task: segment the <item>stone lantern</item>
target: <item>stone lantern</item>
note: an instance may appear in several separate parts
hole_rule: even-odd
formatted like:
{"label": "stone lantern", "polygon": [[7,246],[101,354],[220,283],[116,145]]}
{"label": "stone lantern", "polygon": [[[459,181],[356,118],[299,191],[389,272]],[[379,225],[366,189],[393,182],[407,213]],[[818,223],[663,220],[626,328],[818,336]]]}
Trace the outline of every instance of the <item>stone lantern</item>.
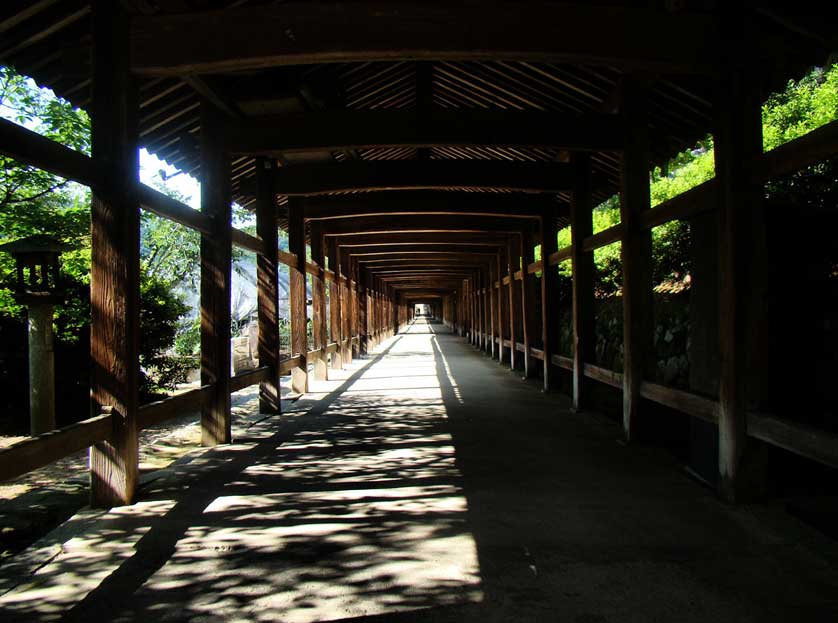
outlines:
{"label": "stone lantern", "polygon": [[0,250],[12,255],[16,264],[15,301],[27,308],[28,324],[30,413],[30,431],[33,436],[47,432],[55,428],[55,386],[53,336],[53,320],[54,306],[62,300],[58,289],[59,275],[59,258],[61,253],[71,248],[67,245],[45,235],[36,235],[0,245]]}

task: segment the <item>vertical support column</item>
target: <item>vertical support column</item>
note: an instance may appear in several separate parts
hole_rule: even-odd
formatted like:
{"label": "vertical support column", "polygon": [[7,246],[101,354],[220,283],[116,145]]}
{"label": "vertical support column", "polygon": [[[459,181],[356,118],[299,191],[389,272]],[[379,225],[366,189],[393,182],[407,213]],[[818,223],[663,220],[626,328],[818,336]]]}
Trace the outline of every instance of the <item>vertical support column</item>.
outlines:
{"label": "vertical support column", "polygon": [[649,181],[650,169],[646,85],[636,79],[627,79],[624,83],[622,111],[624,115],[627,135],[621,165],[622,191],[621,204],[621,219],[623,226],[621,253],[623,280],[624,367],[623,380],[623,421],[625,438],[629,441],[637,440],[640,423],[640,385],[644,378],[653,343],[651,264],[651,231],[642,229],[639,222],[640,216],[650,208],[650,192]]}
{"label": "vertical support column", "polygon": [[359,286],[358,297],[358,321],[359,343],[359,356],[366,356],[368,352],[369,319],[368,312],[368,280],[366,271],[356,264],[358,271],[358,282]]}
{"label": "vertical support column", "polygon": [[498,345],[497,356],[498,362],[503,362],[505,349],[504,344],[504,327],[507,318],[503,311],[505,307],[504,302],[506,298],[504,295],[503,276],[503,265],[502,258],[503,252],[499,251],[496,257],[495,267],[498,285],[496,290],[497,310],[497,323]]}
{"label": "vertical support column", "polygon": [[299,198],[289,198],[288,214],[289,251],[296,255],[295,265],[289,267],[290,310],[291,316],[291,346],[292,356],[300,355],[300,364],[292,370],[292,390],[298,393],[308,393],[307,348],[306,262],[304,207]]}
{"label": "vertical support column", "polygon": [[231,413],[229,380],[231,372],[231,320],[230,316],[232,249],[231,214],[231,194],[228,157],[223,142],[221,113],[207,101],[201,101],[201,210],[212,218],[212,232],[201,236],[201,381],[203,385],[212,384],[211,397],[202,410],[202,445],[209,446],[231,442]]}
{"label": "vertical support column", "polygon": [[530,350],[535,338],[535,291],[534,276],[529,273],[528,266],[534,262],[534,244],[532,232],[528,230],[521,233],[522,281],[521,280],[522,302],[523,340],[525,350],[523,359],[524,365],[524,378],[533,378],[536,373],[536,361],[532,356]]}
{"label": "vertical support column", "polygon": [[332,354],[332,368],[339,370],[343,368],[342,334],[342,320],[340,274],[340,270],[337,245],[335,236],[327,237],[327,248],[329,268],[332,272],[333,278],[330,284],[330,316],[331,338],[332,342],[337,342],[336,350]]}
{"label": "vertical support column", "polygon": [[594,271],[593,252],[584,252],[584,240],[592,234],[592,215],[591,170],[589,155],[581,152],[576,154],[573,161],[575,173],[573,192],[571,204],[571,222],[572,240],[571,245],[572,279],[573,353],[574,364],[573,369],[572,394],[573,408],[579,410],[584,408],[586,399],[585,388],[584,364],[593,359],[595,341],[594,332],[593,281]]}
{"label": "vertical support column", "polygon": [[327,339],[326,305],[325,262],[322,231],[320,223],[312,220],[309,224],[310,230],[310,241],[312,262],[317,264],[317,275],[312,275],[312,320],[313,346],[318,352],[314,359],[314,380],[327,380],[328,376],[326,353]]}
{"label": "vertical support column", "polygon": [[513,236],[507,244],[507,270],[510,280],[508,288],[509,328],[510,344],[509,361],[510,369],[515,370],[519,359],[516,346],[517,340],[517,320],[519,315],[517,310],[518,304],[521,299],[520,295],[516,297],[517,286],[515,278],[515,274],[520,264],[520,255],[518,249],[519,241]]}
{"label": "vertical support column", "polygon": [[350,364],[352,360],[351,338],[352,334],[351,325],[352,313],[352,309],[350,272],[346,255],[342,257],[338,247],[338,262],[341,268],[341,276],[342,274],[340,293],[341,291],[342,329],[342,341],[340,347],[342,351],[343,360],[345,364]]}
{"label": "vertical support column", "polygon": [[558,268],[549,266],[549,257],[557,251],[557,229],[555,216],[551,211],[541,215],[541,238],[542,276],[541,280],[543,365],[543,391],[549,391],[557,386],[557,380],[553,376],[552,355],[558,352],[558,299],[559,285]]}
{"label": "vertical support column", "polygon": [[260,383],[259,394],[259,407],[261,413],[279,413],[281,409],[279,364],[280,354],[280,346],[278,320],[278,262],[277,257],[278,241],[274,186],[275,162],[264,158],[256,158],[256,213],[257,235],[262,240],[263,250],[257,257],[258,355],[260,366],[269,366],[268,379]]}
{"label": "vertical support column", "polygon": [[753,169],[762,150],[761,114],[759,92],[752,73],[752,64],[746,64],[747,56],[734,54],[730,58],[729,73],[724,76],[717,99],[717,127],[714,135],[716,176],[719,191],[720,351],[719,421],[719,492],[726,500],[737,501],[758,497],[765,485],[764,456],[758,442],[747,439],[747,410],[759,407],[765,393],[767,356],[766,351],[767,243],[762,188]]}
{"label": "vertical support column", "polygon": [[489,346],[488,351],[493,359],[496,355],[496,350],[497,346],[495,340],[495,336],[496,326],[500,326],[496,320],[495,290],[494,286],[495,278],[495,271],[494,264],[490,262],[487,271],[488,278],[486,299],[488,307],[487,313],[489,329]]}
{"label": "vertical support column", "polygon": [[93,444],[90,450],[91,506],[108,507],[133,503],[136,492],[138,473],[139,293],[139,242],[140,214],[135,190],[138,183],[137,103],[135,87],[129,72],[128,51],[128,18],[119,4],[98,0],[93,5],[93,70],[92,155],[103,176],[103,185],[93,191],[91,209],[92,224],[91,291],[91,354],[92,364],[91,393],[93,415],[110,411],[113,425],[110,440]]}

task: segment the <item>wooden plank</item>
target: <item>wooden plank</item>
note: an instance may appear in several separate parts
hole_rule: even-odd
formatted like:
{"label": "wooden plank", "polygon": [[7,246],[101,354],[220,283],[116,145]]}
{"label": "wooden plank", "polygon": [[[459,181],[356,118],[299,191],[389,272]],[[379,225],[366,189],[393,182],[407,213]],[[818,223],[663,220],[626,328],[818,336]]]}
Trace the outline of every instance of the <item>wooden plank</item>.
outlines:
{"label": "wooden plank", "polygon": [[296,266],[298,262],[296,254],[278,249],[277,252],[277,258],[279,262],[289,267]]}
{"label": "wooden plank", "polygon": [[620,223],[607,229],[587,237],[583,241],[583,250],[587,252],[592,252],[598,248],[603,247],[623,239],[623,224]]}
{"label": "wooden plank", "polygon": [[562,368],[568,370],[572,371],[574,368],[574,362],[573,358],[568,357],[556,354],[552,354],[551,357],[551,361],[554,366]]}
{"label": "wooden plank", "polygon": [[211,220],[207,215],[184,204],[179,201],[143,184],[138,184],[137,191],[141,207],[162,217],[204,234],[210,234],[212,225]]}
{"label": "wooden plank", "polygon": [[212,385],[212,395],[201,411],[202,446],[210,446],[232,442],[230,391],[231,347],[230,311],[232,252],[231,200],[229,160],[221,140],[220,128],[223,122],[220,112],[210,103],[201,102],[201,200],[202,212],[212,219],[212,232],[201,236],[201,385]]}
{"label": "wooden plank", "polygon": [[252,252],[258,255],[269,252],[261,239],[236,228],[231,228],[231,234],[232,244],[239,247]]}
{"label": "wooden plank", "polygon": [[379,193],[361,196],[353,195],[320,196],[306,198],[305,203],[307,220],[354,218],[361,216],[419,214],[454,214],[484,216],[498,216],[534,218],[544,209],[551,207],[558,210],[563,208],[552,197],[540,195],[520,196],[509,196],[501,194],[485,195],[480,196],[454,191],[430,190],[402,191],[396,194],[390,193]]}
{"label": "wooden plank", "polygon": [[584,241],[591,237],[592,229],[592,191],[590,182],[591,158],[577,154],[574,160],[576,171],[576,182],[571,204],[571,216],[572,238],[570,250],[572,262],[572,293],[573,357],[571,364],[573,374],[571,391],[573,408],[579,410],[586,407],[586,393],[584,369],[585,362],[593,359],[595,342],[594,293],[594,277],[595,271],[593,253],[584,249]]}
{"label": "wooden plank", "polygon": [[298,368],[301,362],[301,356],[294,356],[282,360],[280,363],[280,375],[285,376],[291,373],[293,369]]}
{"label": "wooden plank", "polygon": [[11,121],[0,118],[0,153],[24,165],[29,165],[92,188],[99,186],[102,178],[92,159],[81,152],[68,148],[55,141],[42,136]]}
{"label": "wooden plank", "polygon": [[211,396],[212,391],[210,386],[203,386],[157,401],[143,405],[139,409],[138,425],[140,430],[148,428],[174,417],[178,417],[192,411],[199,411],[208,401]]}
{"label": "wooden plank", "polygon": [[645,381],[640,384],[640,395],[645,398],[700,419],[713,423],[718,423],[718,401],[685,391]]}
{"label": "wooden plank", "polygon": [[800,423],[764,414],[749,412],[747,416],[747,428],[749,436],[782,448],[809,459],[834,468],[838,467],[838,435],[826,431],[815,429]]}
{"label": "wooden plank", "polygon": [[[278,316],[278,303],[279,289],[278,285],[279,269],[276,251],[278,244],[274,183],[276,165],[274,161],[258,158],[256,162],[257,196],[255,208],[259,248],[257,254],[257,307],[258,329],[258,354],[260,366],[266,367],[267,371],[259,390],[259,408],[261,413],[281,413],[281,394],[279,368],[280,352],[280,342]],[[235,244],[237,230],[233,229],[233,240]]]}
{"label": "wooden plank", "polygon": [[93,22],[94,52],[94,88],[92,110],[92,150],[94,161],[107,182],[96,189],[92,196],[91,215],[91,394],[93,415],[110,412],[112,429],[106,441],[99,441],[92,446],[90,454],[91,506],[108,507],[133,503],[139,478],[139,458],[137,414],[139,405],[139,270],[140,208],[134,191],[138,183],[138,143],[135,86],[128,71],[126,37],[128,19],[120,7],[104,0],[97,0],[94,5]]}
{"label": "wooden plank", "polygon": [[313,196],[338,192],[358,191],[409,190],[436,189],[447,190],[453,188],[498,189],[534,193],[557,193],[570,190],[572,182],[569,165],[563,163],[478,161],[459,160],[451,161],[433,161],[423,162],[401,161],[353,161],[341,163],[311,164],[299,164],[279,169],[277,193],[292,196]]}
{"label": "wooden plank", "polygon": [[228,125],[229,144],[233,152],[251,154],[285,154],[298,152],[355,150],[388,147],[430,148],[492,145],[513,148],[558,148],[572,150],[614,151],[623,149],[623,131],[619,115],[596,113],[582,114],[547,112],[521,112],[486,110],[442,110],[422,111],[417,109],[383,110],[331,110],[249,118],[245,121]]}
{"label": "wooden plank", "polygon": [[649,175],[651,169],[647,85],[641,80],[633,78],[624,81],[622,111],[626,118],[627,138],[621,161],[621,222],[623,226],[623,236],[621,245],[623,321],[623,426],[626,439],[631,442],[638,438],[640,427],[640,386],[651,358],[654,328],[650,311],[653,307],[651,274],[652,256],[651,232],[639,226],[639,217],[651,207]]}
{"label": "wooden plank", "polygon": [[306,262],[306,268],[305,266],[306,273],[310,275],[320,277],[320,269],[319,265],[315,262]]}
{"label": "wooden plank", "polygon": [[586,377],[591,378],[598,381],[618,389],[623,389],[623,374],[602,368],[592,364],[586,363],[584,366],[583,371]]}
{"label": "wooden plank", "polygon": [[524,353],[526,352],[526,347],[523,343],[517,342],[515,343],[516,351]]}
{"label": "wooden plank", "polygon": [[[133,70],[140,74],[163,76],[218,73],[314,63],[414,60],[525,60],[559,63],[603,65],[616,68],[707,75],[716,69],[718,26],[712,15],[683,11],[672,12],[614,6],[604,13],[598,6],[540,3],[528,5],[525,20],[516,3],[450,4],[409,3],[403,2],[327,3],[288,2],[275,5],[189,13],[136,16],[132,24],[131,43]],[[555,24],[561,24],[561,37],[556,36]]]}
{"label": "wooden plank", "polygon": [[97,442],[103,442],[109,438],[113,427],[110,414],[98,416],[30,438],[25,439],[0,449],[0,482],[15,478],[85,449]]}
{"label": "wooden plank", "polygon": [[530,354],[532,358],[540,361],[544,362],[545,358],[544,354],[544,350],[531,347],[530,350]]}
{"label": "wooden plank", "polygon": [[271,374],[270,366],[261,366],[254,369],[238,373],[230,378],[230,389],[231,393],[236,392],[253,385],[268,381]]}
{"label": "wooden plank", "polygon": [[542,271],[543,264],[542,260],[538,260],[527,265],[527,273],[531,275],[537,274]]}
{"label": "wooden plank", "polygon": [[757,181],[762,182],[790,175],[804,168],[821,162],[838,154],[838,121],[833,121],[825,125],[757,157],[757,161],[754,166],[757,176]]}
{"label": "wooden plank", "polygon": [[572,250],[570,246],[568,246],[558,250],[550,254],[548,258],[548,266],[557,266],[566,260],[571,259],[572,255]]}
{"label": "wooden plank", "polygon": [[289,250],[297,257],[297,264],[289,267],[289,287],[291,322],[291,353],[301,356],[299,365],[292,370],[292,391],[302,394],[308,392],[308,376],[306,355],[308,351],[307,336],[307,306],[305,265],[306,261],[304,208],[297,200],[290,200],[288,206],[288,230]]}
{"label": "wooden plank", "polygon": [[696,215],[706,211],[718,209],[716,179],[711,179],[681,194],[642,213],[638,220],[638,226],[643,229],[650,229],[674,220],[687,220]]}

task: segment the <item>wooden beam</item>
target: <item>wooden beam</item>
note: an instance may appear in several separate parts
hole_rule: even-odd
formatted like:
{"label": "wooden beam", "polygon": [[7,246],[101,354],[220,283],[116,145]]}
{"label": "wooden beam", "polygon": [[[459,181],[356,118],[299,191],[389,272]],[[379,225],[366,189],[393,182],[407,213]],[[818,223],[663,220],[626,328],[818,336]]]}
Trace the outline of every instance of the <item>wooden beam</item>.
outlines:
{"label": "wooden beam", "polygon": [[[438,231],[434,232],[406,231],[404,232],[347,234],[339,236],[338,244],[344,249],[375,246],[383,248],[392,247],[412,246],[419,248],[430,245],[449,244],[455,244],[463,246],[470,246],[505,245],[510,235],[502,232],[472,231]],[[311,223],[320,223],[318,220]]]}
{"label": "wooden beam", "polygon": [[433,190],[403,191],[395,193],[381,192],[364,195],[309,197],[305,199],[306,219],[321,219],[356,218],[362,216],[420,214],[434,215],[454,214],[463,215],[535,218],[546,209],[554,208],[557,215],[563,215],[564,204],[558,204],[553,197],[529,194],[482,194]]}
{"label": "wooden beam", "polygon": [[0,153],[11,158],[24,165],[30,165],[55,175],[75,181],[92,188],[97,186],[103,181],[100,172],[94,165],[94,160],[80,152],[66,147],[57,142],[36,133],[6,119],[0,119]]}
{"label": "wooden beam", "polygon": [[414,109],[361,111],[335,110],[253,118],[228,126],[228,134],[233,152],[251,154],[282,154],[302,152],[399,147],[419,148],[491,145],[514,148],[554,148],[603,151],[622,149],[623,135],[620,116],[599,113],[581,114],[479,110],[445,110],[423,111]]}
{"label": "wooden beam", "polygon": [[291,200],[288,205],[288,229],[289,249],[297,258],[296,264],[289,267],[289,289],[291,321],[291,351],[294,356],[300,355],[300,363],[291,371],[293,391],[303,394],[309,392],[308,381],[307,355],[308,351],[307,334],[306,258],[304,208],[297,200]]}
{"label": "wooden beam", "polygon": [[623,357],[624,361],[623,384],[623,426],[626,439],[631,442],[638,438],[640,425],[640,383],[644,380],[651,357],[653,342],[651,264],[651,232],[640,227],[640,216],[650,209],[650,196],[649,173],[651,169],[650,152],[647,87],[641,80],[632,78],[624,80],[622,113],[626,116],[627,140],[621,163],[621,220],[623,236],[621,250],[623,281]]}
{"label": "wooden beam", "polygon": [[278,317],[278,261],[275,251],[278,245],[275,198],[273,187],[276,168],[273,161],[259,157],[256,162],[257,198],[255,209],[258,236],[262,246],[257,257],[257,295],[258,333],[258,354],[260,366],[267,367],[267,378],[259,386],[259,408],[261,413],[281,413],[280,377],[279,373],[280,345]]}
{"label": "wooden beam", "polygon": [[364,161],[288,166],[280,169],[277,190],[279,194],[291,196],[313,196],[338,192],[355,191],[410,190],[463,188],[480,189],[494,189],[535,193],[557,193],[570,190],[572,186],[572,169],[565,163],[477,161],[433,161],[424,162],[408,161]]}
{"label": "wooden beam", "polygon": [[[235,228],[231,228],[231,236],[232,244],[238,247],[254,253],[258,256],[268,252],[268,248],[260,238],[249,234],[241,230]],[[276,262],[276,253],[271,253],[272,259]],[[276,227],[276,220],[274,216],[273,226]]]}
{"label": "wooden beam", "polygon": [[139,479],[138,416],[139,400],[139,359],[140,209],[134,189],[138,183],[138,114],[135,85],[128,70],[128,51],[126,42],[128,19],[121,7],[106,0],[94,2],[93,25],[94,51],[93,61],[92,150],[94,162],[103,175],[103,183],[93,192],[91,210],[91,383],[92,415],[110,414],[112,426],[108,441],[98,441],[90,449],[91,505],[97,508],[133,504]]}
{"label": "wooden beam", "polygon": [[184,204],[179,201],[143,184],[138,184],[137,188],[140,204],[143,208],[162,217],[208,235],[212,230],[211,218],[207,215]]}
{"label": "wooden beam", "polygon": [[201,412],[202,446],[212,446],[232,441],[229,379],[231,366],[231,335],[230,306],[232,257],[231,196],[229,170],[229,159],[222,142],[221,127],[223,120],[219,111],[212,104],[201,102],[201,200],[202,212],[212,220],[212,232],[201,236],[201,385],[212,385],[212,395]]}
{"label": "wooden beam", "polygon": [[409,60],[520,60],[598,65],[662,72],[709,74],[716,69],[718,29],[714,18],[703,13],[673,12],[613,6],[606,13],[594,5],[540,3],[529,5],[523,20],[519,5],[511,2],[471,5],[441,5],[400,2],[379,3],[330,2],[326,3],[288,2],[265,7],[245,7],[207,12],[138,16],[132,21],[131,56],[135,73],[164,76],[251,70],[278,66],[331,62],[357,62]]}
{"label": "wooden beam", "polygon": [[535,229],[538,220],[498,217],[451,215],[439,215],[429,219],[426,215],[407,215],[403,216],[387,216],[359,217],[355,219],[342,219],[323,222],[323,231],[325,236],[357,236],[369,234],[396,234],[402,232],[447,234],[448,232],[465,234],[470,233],[504,233],[511,234],[524,229]]}
{"label": "wooden beam", "polygon": [[584,250],[583,242],[592,235],[592,201],[590,181],[590,157],[577,154],[574,160],[577,180],[571,203],[571,217],[572,239],[571,243],[572,275],[573,360],[572,400],[574,410],[582,410],[585,406],[586,400],[584,368],[585,363],[593,360],[595,342],[594,323],[594,268],[593,253]]}

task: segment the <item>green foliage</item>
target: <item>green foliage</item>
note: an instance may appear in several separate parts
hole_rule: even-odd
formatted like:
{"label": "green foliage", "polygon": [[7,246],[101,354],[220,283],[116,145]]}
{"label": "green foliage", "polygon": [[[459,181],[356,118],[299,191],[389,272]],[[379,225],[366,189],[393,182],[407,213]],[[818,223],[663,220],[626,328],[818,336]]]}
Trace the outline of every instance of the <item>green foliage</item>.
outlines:
{"label": "green foliage", "polygon": [[142,391],[149,393],[166,389],[173,389],[175,384],[185,382],[188,368],[184,369],[179,360],[168,355],[167,352],[174,343],[179,328],[178,321],[189,309],[180,297],[174,292],[169,281],[143,272],[140,293],[141,302],[140,313],[140,363],[143,373]]}

